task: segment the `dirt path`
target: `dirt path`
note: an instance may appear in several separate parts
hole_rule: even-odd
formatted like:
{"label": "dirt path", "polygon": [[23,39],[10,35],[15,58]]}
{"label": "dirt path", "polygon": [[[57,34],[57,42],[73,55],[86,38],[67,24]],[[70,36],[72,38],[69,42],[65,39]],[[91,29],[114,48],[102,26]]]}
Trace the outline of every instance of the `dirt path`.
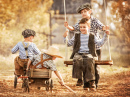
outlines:
{"label": "dirt path", "polygon": [[[83,90],[82,86],[75,86],[76,82],[76,80],[71,78],[71,71],[69,72],[63,69],[63,72],[67,75],[69,74],[69,76],[66,76],[63,77],[66,84],[70,87],[75,91],[77,92],[77,97],[90,97],[94,96],[94,97],[98,96],[105,97],[103,96],[115,97],[113,96],[122,97],[129,97],[130,95],[130,72],[129,70],[117,73],[117,72],[111,75],[107,72],[107,73],[102,72],[101,74],[101,78],[99,84],[99,86],[96,92],[91,91],[87,91]],[[54,86],[53,91],[52,93],[48,92],[46,92],[44,87],[39,90],[33,87],[30,87],[30,91],[29,93],[25,92],[23,92],[21,87],[21,83],[18,84],[16,89],[13,88],[13,78],[14,80],[13,70],[9,71],[1,71],[0,76],[0,97],[76,97],[76,95],[69,91],[58,83],[57,81],[58,80],[54,81],[56,78],[54,76],[53,80],[54,82]]]}

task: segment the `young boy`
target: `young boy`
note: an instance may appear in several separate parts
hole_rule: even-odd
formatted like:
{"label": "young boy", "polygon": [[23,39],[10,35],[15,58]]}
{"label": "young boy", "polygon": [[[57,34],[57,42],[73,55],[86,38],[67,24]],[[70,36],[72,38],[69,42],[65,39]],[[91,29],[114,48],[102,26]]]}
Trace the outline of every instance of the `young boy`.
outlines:
{"label": "young boy", "polygon": [[[90,24],[90,33],[94,33],[97,38],[100,39],[100,37],[97,31],[98,30],[105,31],[103,30],[107,30],[110,28],[108,26],[104,26],[99,20],[91,16],[92,10],[91,5],[89,3],[85,3],[87,4],[84,4],[78,7],[80,8],[76,9],[78,10],[76,11],[82,15],[82,18],[87,18]],[[80,31],[79,22],[77,23],[73,26],[69,26],[67,22],[65,22],[64,25],[66,28],[72,31]],[[96,47],[96,51],[98,56],[98,60],[101,60],[101,48],[97,46]],[[97,67],[95,67],[96,71],[95,73],[96,77],[96,86],[97,86],[99,78],[99,70],[98,72]],[[78,79],[76,86],[77,85],[78,86],[82,85],[82,79]]]}
{"label": "young boy", "polygon": [[[54,46],[50,46],[48,50],[45,52],[41,54],[32,56],[33,57],[30,57],[27,65],[27,69],[25,70],[28,70],[31,63],[31,61],[34,67],[35,65],[35,68],[44,68],[42,67],[46,68],[50,68],[53,72],[54,70],[54,72],[56,75],[60,80],[61,81],[59,81],[61,85],[64,85],[64,81],[63,81],[62,77],[56,68],[55,63],[54,65],[53,60],[55,60],[57,58],[62,58],[59,54],[59,49],[58,48]],[[47,61],[42,61],[42,60],[46,60]],[[39,63],[40,61],[40,65]]]}
{"label": "young boy", "polygon": [[36,35],[35,31],[34,31],[30,29],[27,29],[23,31],[22,34],[24,38],[24,41],[20,42],[17,43],[12,50],[12,54],[15,54],[18,50],[19,52],[19,56],[18,56],[14,59],[15,71],[15,75],[20,76],[20,75],[24,75],[23,68],[24,64],[25,66],[28,61],[28,57],[29,58],[36,54],[40,54],[41,52],[40,51],[33,42],[34,36]]}
{"label": "young boy", "polygon": [[[103,38],[99,40],[94,34],[90,33],[89,32],[88,30],[90,26],[89,25],[89,20],[86,18],[84,18],[80,20],[79,25],[81,33],[79,32],[75,33],[75,35],[69,40],[67,45],[69,46],[73,46],[73,51],[71,56],[71,60],[73,57],[73,68],[72,77],[75,78],[82,79],[82,74],[83,72],[84,87],[83,85],[84,89],[90,90],[89,89],[89,88],[95,91],[96,91],[95,80],[95,63],[94,56],[95,58],[97,54],[96,51],[96,45],[100,47],[106,42],[108,37],[109,31],[106,31],[106,32],[103,37]],[[68,32],[66,31],[63,36],[66,37]]]}

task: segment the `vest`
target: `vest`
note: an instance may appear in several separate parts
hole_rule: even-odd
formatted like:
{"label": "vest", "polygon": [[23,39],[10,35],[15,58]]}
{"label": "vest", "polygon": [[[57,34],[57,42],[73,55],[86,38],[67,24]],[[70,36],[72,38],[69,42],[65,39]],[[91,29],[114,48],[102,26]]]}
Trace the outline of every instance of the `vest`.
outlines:
{"label": "vest", "polygon": [[[88,45],[89,51],[89,53],[94,57],[98,56],[97,55],[96,52],[96,48],[94,40],[94,36],[91,32],[89,35]],[[80,33],[75,33],[75,37],[74,42],[73,51],[71,56],[70,59],[74,59],[73,58],[75,54],[76,52],[77,54],[80,48],[81,43],[80,42]]]}

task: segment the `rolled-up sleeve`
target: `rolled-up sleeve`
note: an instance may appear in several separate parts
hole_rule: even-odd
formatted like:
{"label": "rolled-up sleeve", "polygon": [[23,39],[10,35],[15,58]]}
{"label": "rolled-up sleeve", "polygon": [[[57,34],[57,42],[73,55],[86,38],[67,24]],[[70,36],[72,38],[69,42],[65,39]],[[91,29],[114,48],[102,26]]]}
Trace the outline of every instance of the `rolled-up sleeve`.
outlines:
{"label": "rolled-up sleeve", "polygon": [[94,39],[95,37],[95,44],[99,47],[101,47],[108,39],[108,35],[105,33],[102,39],[98,39],[95,35]]}
{"label": "rolled-up sleeve", "polygon": [[19,47],[17,43],[11,51],[13,55],[15,53],[19,50]]}
{"label": "rolled-up sleeve", "polygon": [[29,59],[33,62],[35,54],[34,56],[29,57]]}
{"label": "rolled-up sleeve", "polygon": [[[68,47],[73,45],[74,43],[75,36],[74,36],[69,40],[67,41],[67,45]],[[64,42],[66,42],[66,38],[64,38]]]}
{"label": "rolled-up sleeve", "polygon": [[39,50],[35,44],[33,44],[33,50],[36,55],[39,54],[41,54],[40,50]]}

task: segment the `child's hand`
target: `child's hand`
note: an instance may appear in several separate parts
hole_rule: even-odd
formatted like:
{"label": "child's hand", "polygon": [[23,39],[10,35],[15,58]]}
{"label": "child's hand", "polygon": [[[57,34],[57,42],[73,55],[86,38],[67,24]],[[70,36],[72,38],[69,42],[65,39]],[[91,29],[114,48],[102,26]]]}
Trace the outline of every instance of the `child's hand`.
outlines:
{"label": "child's hand", "polygon": [[28,69],[30,68],[26,68],[26,71],[30,70]]}
{"label": "child's hand", "polygon": [[68,31],[65,31],[63,35],[63,37],[66,37],[68,35]]}
{"label": "child's hand", "polygon": [[108,35],[111,33],[109,32],[111,31],[107,30],[104,32]]}
{"label": "child's hand", "polygon": [[64,25],[67,29],[68,25],[68,22],[64,22]]}
{"label": "child's hand", "polygon": [[109,26],[107,25],[103,27],[103,30],[109,30]]}
{"label": "child's hand", "polygon": [[64,25],[68,30],[73,31],[75,29],[73,27],[68,25],[68,22],[64,22]]}

